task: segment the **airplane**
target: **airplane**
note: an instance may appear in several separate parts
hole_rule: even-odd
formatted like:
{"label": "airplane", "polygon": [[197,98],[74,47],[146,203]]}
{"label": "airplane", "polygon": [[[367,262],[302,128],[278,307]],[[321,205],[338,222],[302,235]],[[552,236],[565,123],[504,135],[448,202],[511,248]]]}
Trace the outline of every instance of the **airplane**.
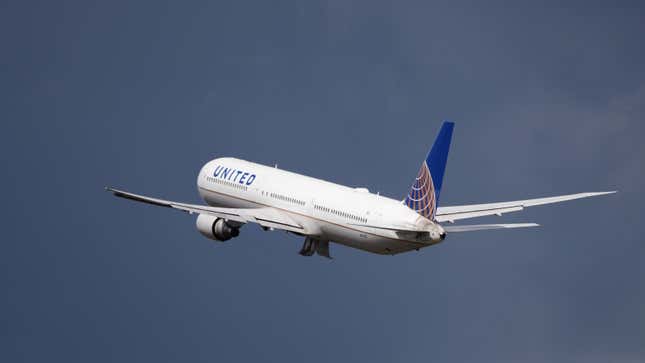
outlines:
{"label": "airplane", "polygon": [[318,255],[329,258],[331,242],[382,255],[393,255],[434,245],[444,241],[448,233],[453,233],[485,230],[536,227],[536,223],[490,224],[461,225],[453,223],[460,220],[516,212],[529,207],[615,193],[617,191],[581,193],[515,201],[457,206],[439,206],[443,180],[454,127],[454,122],[444,121],[432,147],[424,160],[405,198],[399,201],[373,192],[363,187],[350,187],[280,169],[230,157],[217,158],[206,163],[199,172],[197,179],[197,191],[207,205],[189,204],[149,197],[107,187],[115,196],[163,207],[171,208],[197,215],[196,228],[204,237],[222,242],[238,236],[243,225],[253,222],[265,230],[281,230],[303,237],[304,241],[299,253],[304,256]]}

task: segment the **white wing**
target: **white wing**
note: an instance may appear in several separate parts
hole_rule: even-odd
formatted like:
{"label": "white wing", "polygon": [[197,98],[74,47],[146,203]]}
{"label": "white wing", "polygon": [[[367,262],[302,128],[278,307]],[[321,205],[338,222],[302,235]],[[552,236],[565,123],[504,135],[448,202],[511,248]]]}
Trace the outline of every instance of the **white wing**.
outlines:
{"label": "white wing", "polygon": [[453,206],[439,207],[434,218],[439,222],[453,222],[456,220],[472,218],[491,215],[501,215],[504,213],[519,211],[527,207],[555,203],[571,200],[596,196],[615,193],[617,191],[611,191],[607,192],[601,192],[581,193],[566,195],[533,199],[506,202],[482,204],[457,206]]}
{"label": "white wing", "polygon": [[116,196],[136,201],[164,207],[168,207],[190,213],[205,214],[211,215],[228,220],[243,223],[256,223],[264,227],[274,228],[304,234],[308,234],[304,227],[294,221],[286,214],[276,209],[268,207],[254,208],[221,208],[202,205],[195,205],[148,197],[115,189],[109,187],[105,189],[111,192]]}

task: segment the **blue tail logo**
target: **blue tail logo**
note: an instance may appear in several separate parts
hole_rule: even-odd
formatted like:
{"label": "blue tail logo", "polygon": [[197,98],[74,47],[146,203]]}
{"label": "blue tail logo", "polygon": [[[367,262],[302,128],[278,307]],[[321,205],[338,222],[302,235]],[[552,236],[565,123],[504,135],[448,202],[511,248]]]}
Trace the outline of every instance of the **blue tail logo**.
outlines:
{"label": "blue tail logo", "polygon": [[440,131],[430,151],[421,166],[417,176],[405,200],[407,206],[426,218],[433,220],[439,203],[439,198],[449,150],[454,126],[453,122],[444,121]]}

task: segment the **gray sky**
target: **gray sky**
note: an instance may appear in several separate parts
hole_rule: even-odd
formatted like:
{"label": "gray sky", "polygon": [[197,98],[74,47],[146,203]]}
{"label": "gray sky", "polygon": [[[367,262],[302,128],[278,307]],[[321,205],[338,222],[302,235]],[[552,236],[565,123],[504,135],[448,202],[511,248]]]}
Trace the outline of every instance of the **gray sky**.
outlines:
{"label": "gray sky", "polygon": [[[639,2],[488,2],[356,1],[338,0],[326,2],[280,1],[216,1],[4,2],[0,12],[0,108],[4,127],[0,137],[4,197],[0,284],[5,295],[0,301],[0,361],[198,361],[543,362],[641,362],[645,360],[645,246],[643,242],[645,94],[645,11]],[[403,198],[443,119],[457,122],[441,203],[488,202],[573,192],[619,189],[618,195],[529,210],[483,221],[538,222],[541,229],[451,235],[442,245],[395,257],[374,255],[333,245],[334,261],[298,256],[299,238],[246,225],[239,238],[220,245],[197,234],[192,216],[119,200],[102,191],[105,184],[180,201],[199,202],[194,180],[201,165],[216,156],[235,156]]]}

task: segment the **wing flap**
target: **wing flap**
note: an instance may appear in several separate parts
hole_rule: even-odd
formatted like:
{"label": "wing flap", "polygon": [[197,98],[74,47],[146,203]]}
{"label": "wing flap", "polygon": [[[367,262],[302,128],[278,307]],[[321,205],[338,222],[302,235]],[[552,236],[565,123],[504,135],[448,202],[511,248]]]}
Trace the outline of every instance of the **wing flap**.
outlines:
{"label": "wing flap", "polygon": [[273,208],[260,208],[259,210],[253,209],[248,209],[249,217],[253,219],[252,221],[264,227],[288,230],[294,232],[303,233],[305,232],[304,228],[287,215]]}

